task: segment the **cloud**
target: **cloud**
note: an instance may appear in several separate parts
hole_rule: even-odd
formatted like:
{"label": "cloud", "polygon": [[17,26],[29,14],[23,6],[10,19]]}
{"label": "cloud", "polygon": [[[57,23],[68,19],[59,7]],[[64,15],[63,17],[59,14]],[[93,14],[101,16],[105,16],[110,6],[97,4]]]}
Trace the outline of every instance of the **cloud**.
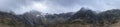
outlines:
{"label": "cloud", "polygon": [[[114,8],[118,8],[119,10],[120,5],[119,7],[120,3],[119,4],[120,0],[0,0],[0,11],[5,11],[6,12],[13,11],[18,14],[21,14],[27,12],[31,10],[35,10],[40,11],[44,13],[60,13],[73,12],[80,10],[81,7],[88,7],[92,9],[92,10],[99,11],[104,11],[109,10]],[[47,7],[44,9],[37,10],[40,9],[33,6],[34,4],[35,3],[39,3],[37,4],[41,3],[40,4],[45,6],[43,7]]]}
{"label": "cloud", "polygon": [[[31,9],[27,9],[27,6],[32,5],[30,4],[34,1],[42,1],[40,0],[0,0],[0,11],[9,12],[9,11],[13,11],[17,13],[21,12],[22,13],[23,13],[26,11]],[[24,8],[25,6],[26,8],[26,9]],[[22,12],[23,10],[24,12]]]}

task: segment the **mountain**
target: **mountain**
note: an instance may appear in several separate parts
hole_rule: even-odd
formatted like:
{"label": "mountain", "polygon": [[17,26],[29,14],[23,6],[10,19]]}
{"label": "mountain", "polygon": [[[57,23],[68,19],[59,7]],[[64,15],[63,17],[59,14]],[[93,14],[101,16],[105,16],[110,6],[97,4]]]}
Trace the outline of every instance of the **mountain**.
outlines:
{"label": "mountain", "polygon": [[95,25],[104,26],[109,26],[113,24],[118,23],[120,19],[120,9],[115,9],[106,11],[99,13],[93,12],[95,11],[90,10],[87,8],[80,8],[82,9],[78,11],[68,19],[68,22],[75,23],[88,24],[93,24],[94,26],[95,27]]}
{"label": "mountain", "polygon": [[7,24],[5,25],[18,26],[19,25],[21,27],[21,26],[28,27],[36,27],[38,25],[42,24],[41,17],[42,19],[41,15],[42,16],[40,13],[40,12],[35,11],[31,11],[29,12],[28,12],[22,15],[16,15],[11,13],[1,12],[0,13],[0,23]]}
{"label": "mountain", "polygon": [[[22,19],[20,15],[18,18],[18,16],[10,13],[4,12],[0,12],[0,23],[13,26],[21,24]],[[17,24],[17,22],[18,22],[18,23]]]}
{"label": "mountain", "polygon": [[73,21],[71,20],[79,19],[85,22],[87,21],[88,23],[88,21],[92,23],[92,19],[95,19],[96,17],[96,13],[93,11],[87,8],[82,8],[78,11],[67,20],[69,21]]}
{"label": "mountain", "polygon": [[91,24],[92,26],[93,27],[100,26],[104,27],[102,26],[107,27],[108,27],[113,24],[120,22],[119,19],[120,21],[120,9],[116,9],[104,11],[99,13],[96,13],[96,12],[89,9],[90,8],[84,8],[84,7],[79,10],[80,11],[74,12],[63,13],[57,14],[51,14],[47,13],[49,14],[44,13],[44,16],[42,12],[34,11],[27,12],[21,15],[17,15],[12,12],[9,13],[5,12],[0,12],[0,24],[8,25],[12,27],[12,26],[19,27],[40,27],[38,26],[49,27],[50,25],[53,26],[59,26],[59,24],[67,25],[67,24],[71,25],[72,24],[76,24],[87,25]]}
{"label": "mountain", "polygon": [[103,12],[99,13],[99,16],[105,20],[108,20],[105,22],[114,23],[115,23],[119,21],[120,19],[120,9],[112,9],[114,10],[110,10]]}

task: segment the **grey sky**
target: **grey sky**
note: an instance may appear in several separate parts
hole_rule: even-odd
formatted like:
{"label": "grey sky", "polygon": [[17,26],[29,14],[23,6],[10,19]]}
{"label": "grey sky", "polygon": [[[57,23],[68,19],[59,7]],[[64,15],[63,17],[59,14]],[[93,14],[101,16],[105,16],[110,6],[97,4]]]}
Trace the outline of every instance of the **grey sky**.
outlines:
{"label": "grey sky", "polygon": [[[18,14],[21,14],[27,12],[31,10],[35,10],[45,13],[60,13],[73,12],[80,10],[81,7],[87,7],[95,11],[103,11],[112,9],[117,8],[119,9],[120,5],[120,0],[0,0],[0,11],[5,11],[6,12],[13,11]],[[37,9],[36,7],[37,5]],[[42,6],[41,7],[41,5],[42,5]],[[39,7],[39,8],[38,9],[38,7]]]}

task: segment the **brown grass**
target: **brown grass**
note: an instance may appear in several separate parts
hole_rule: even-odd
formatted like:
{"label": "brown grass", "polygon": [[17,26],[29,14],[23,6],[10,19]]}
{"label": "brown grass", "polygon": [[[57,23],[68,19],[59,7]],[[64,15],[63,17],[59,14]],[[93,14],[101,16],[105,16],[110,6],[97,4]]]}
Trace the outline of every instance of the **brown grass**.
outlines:
{"label": "brown grass", "polygon": [[116,23],[111,26],[113,27],[120,27],[120,22],[118,23]]}

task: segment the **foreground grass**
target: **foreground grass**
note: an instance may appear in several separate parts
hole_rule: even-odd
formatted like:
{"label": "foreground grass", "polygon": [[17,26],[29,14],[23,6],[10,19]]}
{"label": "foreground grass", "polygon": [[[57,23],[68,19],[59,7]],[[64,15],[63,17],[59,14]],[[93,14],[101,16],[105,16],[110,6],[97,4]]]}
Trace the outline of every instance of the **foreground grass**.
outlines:
{"label": "foreground grass", "polygon": [[113,24],[112,27],[120,27],[120,21],[119,23]]}
{"label": "foreground grass", "polygon": [[5,24],[0,23],[0,27],[12,27],[14,26],[10,26]]}
{"label": "foreground grass", "polygon": [[[80,23],[62,23],[58,24],[48,24],[47,27],[91,27],[91,24],[84,24],[84,25]],[[0,27],[25,27],[23,26],[25,25],[21,26],[22,25],[12,26],[8,25],[0,23]],[[120,22],[118,23],[112,24],[111,27],[120,27]],[[39,27],[44,27],[44,25],[40,25]],[[103,26],[95,26],[98,27],[105,27]]]}

